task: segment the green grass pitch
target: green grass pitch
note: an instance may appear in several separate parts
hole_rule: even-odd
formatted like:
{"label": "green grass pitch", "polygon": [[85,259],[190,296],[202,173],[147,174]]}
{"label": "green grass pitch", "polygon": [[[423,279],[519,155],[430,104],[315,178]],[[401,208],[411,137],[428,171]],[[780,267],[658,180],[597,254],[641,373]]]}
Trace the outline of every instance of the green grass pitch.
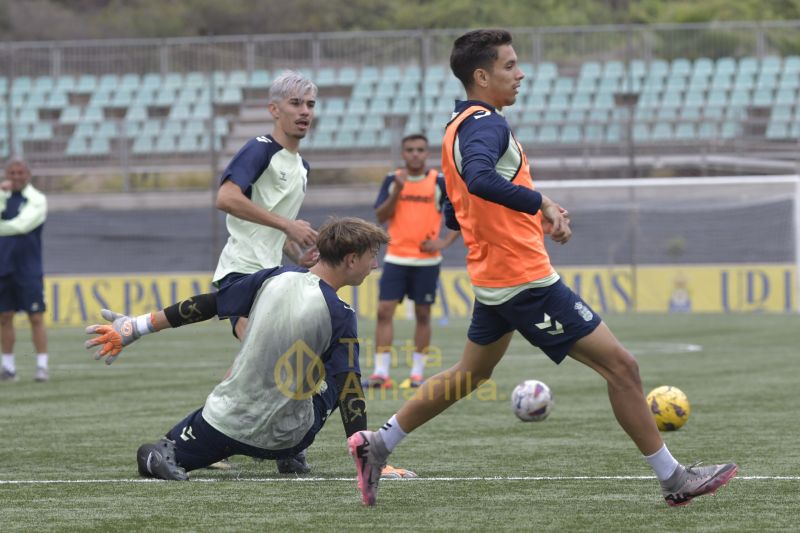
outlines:
{"label": "green grass pitch", "polygon": [[[795,531],[800,510],[800,451],[797,424],[797,394],[800,371],[800,317],[779,315],[622,315],[605,317],[617,336],[637,355],[646,391],[663,384],[679,386],[689,397],[693,413],[683,429],[664,435],[673,453],[680,461],[739,462],[739,476],[715,496],[697,499],[685,508],[670,508],[663,502],[653,473],[614,420],[601,377],[570,359],[557,367],[518,336],[495,373],[492,388],[464,400],[407,438],[392,457],[392,464],[413,469],[421,476],[416,480],[382,482],[376,508],[363,508],[359,499],[338,413],[334,413],[308,454],[314,472],[307,479],[278,476],[274,464],[235,456],[233,472],[197,470],[188,483],[138,480],[134,453],[140,443],[154,440],[203,401],[228,367],[238,347],[225,323],[205,323],[149,336],[133,345],[109,368],[82,348],[85,335],[79,330],[50,331],[51,382],[33,383],[34,360],[24,318],[18,316],[18,383],[0,383],[0,531],[95,531],[170,530],[205,531],[410,530],[471,531],[502,530],[599,531]],[[507,398],[515,383],[527,378],[541,379],[551,386],[557,402],[550,418],[540,423],[521,423],[513,417]],[[434,327],[434,344],[442,349],[442,366],[449,366],[461,355],[467,324],[460,321]],[[369,401],[370,427],[377,427],[399,407],[402,398]],[[401,321],[396,326],[396,345],[409,338],[412,323]],[[375,324],[363,320],[360,336],[372,338]],[[405,378],[406,364],[394,370],[394,378]]]}

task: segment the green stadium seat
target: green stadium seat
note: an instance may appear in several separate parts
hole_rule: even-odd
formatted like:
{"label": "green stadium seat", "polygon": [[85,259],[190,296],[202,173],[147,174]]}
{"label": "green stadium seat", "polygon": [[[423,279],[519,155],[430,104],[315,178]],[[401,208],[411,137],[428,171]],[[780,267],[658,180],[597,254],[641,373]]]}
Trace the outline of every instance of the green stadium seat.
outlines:
{"label": "green stadium seat", "polygon": [[666,107],[679,108],[682,104],[682,96],[681,92],[677,91],[665,91],[661,99],[661,106]]}
{"label": "green stadium seat", "polygon": [[110,91],[120,86],[120,77],[116,74],[112,74],[110,73],[101,75],[98,81],[98,89],[104,89]]}
{"label": "green stadium seat", "polygon": [[333,131],[317,131],[310,138],[312,147],[315,149],[329,149],[335,146],[333,135]]}
{"label": "green stadium seat", "polygon": [[47,92],[52,91],[55,87],[55,78],[48,76],[38,76],[33,82],[32,90],[36,92]]}
{"label": "green stadium seat", "polygon": [[701,92],[705,91],[709,88],[711,83],[711,79],[709,75],[705,74],[693,74],[689,79],[687,86],[687,90],[692,91],[696,91]]}
{"label": "green stadium seat", "polygon": [[620,80],[617,78],[602,78],[596,88],[596,92],[600,94],[611,94],[615,93],[619,91],[621,86]]}
{"label": "green stadium seat", "polygon": [[585,142],[595,143],[604,142],[605,136],[604,125],[600,124],[588,124],[584,126],[583,134],[583,138]]}
{"label": "green stadium seat", "polygon": [[761,89],[775,89],[778,85],[778,74],[773,72],[766,72],[762,71],[758,76],[756,80],[756,88]]}
{"label": "green stadium seat", "polygon": [[177,91],[184,83],[183,74],[176,72],[170,72],[162,77],[161,87],[171,88],[173,92]]}
{"label": "green stadium seat", "polygon": [[242,91],[240,87],[232,86],[227,86],[221,89],[223,90],[217,94],[216,101],[222,104],[235,104],[237,105],[241,103],[243,99]]}
{"label": "green stadium seat", "polygon": [[683,58],[677,58],[671,61],[669,77],[687,77],[691,75],[693,69],[690,60]]}
{"label": "green stadium seat", "polygon": [[361,128],[362,121],[362,117],[359,115],[354,115],[349,113],[342,116],[340,121],[339,128],[340,131],[355,131]]}
{"label": "green stadium seat", "polygon": [[46,109],[62,109],[68,106],[69,104],[68,98],[66,92],[59,90],[55,90],[50,93],[43,105]]}
{"label": "green stadium seat", "polygon": [[751,104],[755,106],[766,107],[771,107],[773,104],[773,93],[771,89],[756,89],[753,94]]}
{"label": "green stadium seat", "polygon": [[391,80],[381,79],[377,84],[374,89],[373,96],[381,98],[391,98],[395,96],[398,92],[397,87],[397,83],[395,80]]}
{"label": "green stadium seat", "polygon": [[353,90],[351,94],[351,98],[360,99],[368,99],[373,97],[375,90],[372,82],[359,80],[355,82],[353,86]]}
{"label": "green stadium seat", "polygon": [[242,70],[235,70],[228,73],[227,83],[229,86],[238,87],[242,87],[248,84],[248,75],[246,71]]}
{"label": "green stadium seat", "polygon": [[341,115],[345,113],[346,109],[346,100],[342,98],[337,97],[333,97],[325,100],[324,109],[324,115]]}
{"label": "green stadium seat", "polygon": [[705,104],[705,95],[703,91],[695,90],[690,90],[685,93],[684,98],[684,106],[701,106]]}
{"label": "green stadium seat", "polygon": [[570,106],[570,99],[568,95],[561,93],[556,92],[549,98],[547,106],[549,109],[558,110],[567,110]]}
{"label": "green stadium seat", "polygon": [[722,107],[728,104],[727,95],[728,94],[726,89],[716,88],[712,87],[709,91],[707,97],[707,105],[715,107]]}
{"label": "green stadium seat", "polygon": [[784,75],[788,73],[792,74],[796,73],[800,73],[800,56],[794,55],[790,56],[784,57],[782,71]]}
{"label": "green stadium seat", "polygon": [[755,77],[753,73],[741,72],[734,77],[733,90],[751,90],[755,85]]}
{"label": "green stadium seat", "polygon": [[714,61],[707,57],[701,57],[696,59],[693,64],[693,69],[692,71],[693,75],[701,74],[707,77],[713,74],[714,70]]}
{"label": "green stadium seat", "polygon": [[192,111],[190,105],[186,103],[175,103],[170,109],[168,114],[168,118],[175,120],[175,119],[180,120],[189,119],[192,115]]}
{"label": "green stadium seat", "polygon": [[678,115],[678,107],[663,107],[658,109],[656,113],[656,119],[663,121],[673,121],[677,119]]}
{"label": "green stadium seat", "polygon": [[750,95],[750,91],[747,89],[734,89],[730,94],[728,105],[731,106],[742,107],[750,105],[751,101]]}
{"label": "green stadium seat", "polygon": [[334,144],[335,148],[342,149],[351,149],[355,144],[355,130],[340,130],[336,135]]}
{"label": "green stadium seat", "polygon": [[776,122],[772,121],[768,123],[766,130],[765,137],[769,140],[781,140],[788,139],[790,135],[790,126],[788,122]]}
{"label": "green stadium seat", "polygon": [[615,123],[609,123],[605,129],[605,141],[609,143],[619,143],[623,138],[622,129],[619,124]]}
{"label": "green stadium seat", "polygon": [[69,139],[65,151],[66,155],[71,156],[82,156],[88,154],[88,137],[81,137],[74,135]]}
{"label": "green stadium seat", "polygon": [[547,124],[540,127],[537,132],[537,138],[536,142],[546,144],[556,144],[559,140],[559,131],[558,127],[554,125],[549,125]]}
{"label": "green stadium seat", "polygon": [[691,123],[679,123],[676,127],[674,131],[674,139],[680,141],[691,141],[696,139],[695,124]]}
{"label": "green stadium seat", "polygon": [[185,89],[185,87],[199,88],[201,87],[208,88],[209,84],[208,74],[204,72],[193,71],[186,74],[182,85]]}
{"label": "green stadium seat", "polygon": [[354,85],[359,79],[359,73],[357,69],[353,67],[344,67],[339,69],[338,76],[338,83],[341,85]]}
{"label": "green stadium seat", "polygon": [[119,136],[122,138],[131,139],[135,138],[140,134],[141,127],[142,122],[138,121],[130,120],[123,120],[118,123],[119,127]]}
{"label": "green stadium seat", "polygon": [[364,81],[368,81],[376,83],[381,79],[380,68],[373,66],[363,66],[360,71],[358,79]]}
{"label": "green stadium seat", "polygon": [[165,135],[178,136],[184,134],[184,122],[181,120],[172,119],[168,119],[163,122],[161,130],[161,134]]}
{"label": "green stadium seat", "polygon": [[372,99],[371,99],[368,105],[368,114],[382,115],[389,112],[391,108],[391,100],[386,97],[377,97]]}
{"label": "green stadium seat", "polygon": [[700,119],[702,115],[702,104],[698,105],[693,105],[686,103],[680,110],[679,115],[682,120],[696,121]]}
{"label": "green stadium seat", "polygon": [[527,125],[521,126],[514,131],[514,134],[518,141],[524,145],[528,144],[532,144],[537,142],[536,132],[536,128],[534,126]]}
{"label": "green stadium seat", "polygon": [[564,121],[564,110],[559,108],[550,108],[545,110],[542,116],[542,122],[550,124],[559,124]]}
{"label": "green stadium seat", "polygon": [[717,122],[704,122],[698,125],[697,132],[697,138],[705,140],[716,139],[719,135],[717,126]]}
{"label": "green stadium seat", "polygon": [[781,104],[777,103],[772,107],[770,116],[772,121],[781,121],[790,122],[794,114],[793,110],[794,102]]}
{"label": "green stadium seat", "polygon": [[95,91],[92,95],[89,102],[89,105],[97,107],[106,107],[110,105],[112,98],[112,90],[109,88],[104,88],[102,87]]}
{"label": "green stadium seat", "polygon": [[77,125],[73,133],[73,137],[91,137],[95,135],[96,127],[95,123],[84,122]]}
{"label": "green stadium seat", "polygon": [[739,74],[756,74],[759,70],[759,60],[754,57],[744,57],[739,60],[737,72]]}
{"label": "green stadium seat", "polygon": [[95,136],[103,138],[116,138],[119,134],[117,122],[105,121],[97,124],[97,127],[95,131]]}
{"label": "green stadium seat", "polygon": [[393,82],[399,82],[403,77],[403,73],[399,66],[395,65],[389,65],[383,67],[382,71],[381,80]]}
{"label": "green stadium seat", "polygon": [[173,153],[177,151],[177,146],[176,137],[172,135],[160,134],[155,140],[153,146],[153,152],[158,153],[166,154]]}
{"label": "green stadium seat", "polygon": [[350,99],[347,105],[347,113],[350,114],[362,115],[367,113],[368,109],[367,101],[360,99]]}
{"label": "green stadium seat", "polygon": [[250,72],[250,73],[246,82],[244,85],[251,88],[269,89],[273,80],[269,71],[262,69],[257,69]]}
{"label": "green stadium seat", "polygon": [[552,91],[553,94],[558,95],[564,95],[568,96],[572,94],[574,90],[574,82],[572,78],[566,77],[558,77],[555,81]]}
{"label": "green stadium seat", "polygon": [[792,89],[796,90],[800,85],[800,72],[784,72],[781,77],[778,86],[779,90],[786,89]]}
{"label": "green stadium seat", "polygon": [[739,130],[739,126],[738,122],[734,121],[724,121],[720,130],[720,137],[727,140],[732,139],[738,136]]}
{"label": "green stadium seat", "polygon": [[212,110],[210,105],[208,101],[204,102],[201,102],[191,105],[191,115],[186,118],[201,119],[210,119],[212,115]]}
{"label": "green stadium seat", "polygon": [[609,113],[608,109],[601,108],[595,107],[588,112],[587,121],[594,123],[598,123],[602,124],[607,122],[609,119]]}
{"label": "green stadium seat", "polygon": [[125,88],[134,91],[138,89],[141,83],[141,79],[139,75],[135,73],[127,73],[122,75],[120,79],[119,88]]}
{"label": "green stadium seat", "polygon": [[114,92],[112,97],[108,105],[112,107],[118,107],[125,108],[129,107],[133,103],[135,95],[132,88],[120,88]]}
{"label": "green stadium seat", "polygon": [[552,80],[558,77],[558,68],[556,64],[551,62],[541,62],[536,65],[536,79],[548,79]]}
{"label": "green stadium seat", "polygon": [[559,142],[567,144],[579,144],[582,140],[582,135],[581,126],[572,124],[566,124],[561,129],[560,133]]}
{"label": "green stadium seat", "polygon": [[721,73],[731,74],[732,75],[736,73],[737,69],[737,64],[735,59],[731,57],[723,57],[716,60],[715,75]]}
{"label": "green stadium seat", "polygon": [[664,122],[659,122],[654,126],[650,133],[650,141],[670,141],[673,139],[672,128],[672,124]]}
{"label": "green stadium seat", "polygon": [[334,132],[340,129],[340,125],[339,116],[335,115],[330,115],[323,118],[317,119],[316,131],[325,132]]}
{"label": "green stadium seat", "polygon": [[639,123],[634,124],[632,135],[635,142],[646,142],[650,140],[650,129],[647,124]]}
{"label": "green stadium seat", "polygon": [[608,110],[613,108],[615,104],[614,105],[613,93],[598,93],[593,102],[593,109],[599,109]]}
{"label": "green stadium seat", "polygon": [[157,90],[157,91],[154,95],[152,103],[156,106],[163,107],[171,107],[175,102],[175,88],[173,87],[164,86]]}
{"label": "green stadium seat", "polygon": [[587,109],[576,108],[573,104],[573,107],[569,110],[567,112],[564,118],[564,122],[575,124],[582,124],[586,119],[587,113]]}
{"label": "green stadium seat", "polygon": [[579,77],[579,79],[594,80],[601,77],[603,70],[599,62],[590,61],[588,62],[584,62],[581,66]]}
{"label": "green stadium seat", "polygon": [[763,74],[767,73],[776,75],[780,73],[783,67],[781,58],[777,56],[769,56],[761,59],[760,69],[760,73]]}
{"label": "green stadium seat", "polygon": [[396,114],[402,114],[406,115],[412,112],[413,104],[414,100],[412,98],[405,96],[400,96],[392,100],[391,113]]}
{"label": "green stadium seat", "polygon": [[26,93],[31,91],[33,87],[33,81],[31,77],[27,76],[20,76],[13,78],[11,85],[12,93],[15,91],[20,92]]}

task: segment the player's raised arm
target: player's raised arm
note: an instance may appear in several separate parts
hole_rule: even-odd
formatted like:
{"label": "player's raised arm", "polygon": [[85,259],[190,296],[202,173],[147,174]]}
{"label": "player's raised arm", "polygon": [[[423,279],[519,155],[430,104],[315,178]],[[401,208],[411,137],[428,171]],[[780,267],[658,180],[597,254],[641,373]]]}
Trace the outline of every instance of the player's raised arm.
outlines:
{"label": "player's raised arm", "polygon": [[207,320],[217,315],[217,296],[214,292],[194,296],[161,310],[134,317],[128,316],[105,309],[101,311],[102,317],[112,323],[105,325],[89,325],[84,332],[88,334],[96,334],[97,336],[85,342],[85,347],[89,349],[95,346],[100,346],[94,356],[98,360],[106,356],[106,364],[112,364],[124,347],[130,344],[142,336],[151,333],[188,324]]}

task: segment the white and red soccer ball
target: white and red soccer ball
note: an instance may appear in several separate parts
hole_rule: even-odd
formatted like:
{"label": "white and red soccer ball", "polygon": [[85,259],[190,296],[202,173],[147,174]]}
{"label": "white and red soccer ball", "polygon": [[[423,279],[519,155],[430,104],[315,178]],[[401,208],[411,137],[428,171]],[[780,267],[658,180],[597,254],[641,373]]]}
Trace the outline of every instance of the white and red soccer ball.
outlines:
{"label": "white and red soccer ball", "polygon": [[554,405],[553,395],[549,387],[543,382],[536,380],[526,380],[515,387],[511,395],[511,406],[514,413],[520,420],[527,422],[541,421],[547,418],[551,411]]}

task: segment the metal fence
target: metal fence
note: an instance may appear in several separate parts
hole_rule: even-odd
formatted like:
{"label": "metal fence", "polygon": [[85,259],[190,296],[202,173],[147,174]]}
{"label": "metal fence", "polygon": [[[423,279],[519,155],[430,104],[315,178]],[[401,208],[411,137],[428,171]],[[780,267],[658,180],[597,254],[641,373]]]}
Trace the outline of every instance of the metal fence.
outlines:
{"label": "metal fence", "polygon": [[[11,42],[0,45],[0,132],[0,153],[22,152],[46,175],[61,176],[114,175],[129,188],[132,176],[173,170],[215,173],[219,164],[248,134],[247,123],[268,121],[268,116],[252,111],[262,105],[269,79],[254,81],[256,73],[275,73],[288,67],[303,71],[320,83],[323,118],[325,97],[349,98],[359,77],[372,68],[379,78],[388,68],[399,68],[402,77],[417,71],[415,115],[420,129],[438,133],[441,114],[430,107],[425,88],[432,73],[446,71],[452,42],[464,29],[325,33],[154,39],[51,42]],[[654,60],[787,57],[800,54],[800,21],[639,26],[634,25],[546,28],[514,28],[512,32],[520,61],[535,68],[544,63],[554,64],[562,77],[577,77],[584,63],[618,61],[626,65]],[[66,125],[62,115],[68,106],[81,108],[89,103],[79,92],[64,91],[66,101],[36,103],[34,113],[27,112],[29,101],[15,100],[24,82],[51,98],[60,81],[71,78],[77,85],[83,76],[117,76],[112,83],[119,83],[125,75],[159,76],[163,83],[175,73],[183,75],[179,84],[185,84],[192,75],[198,101],[191,105],[206,132],[221,127],[203,146],[201,134],[195,150],[144,150],[139,158],[133,145],[136,128],[126,130],[127,110],[117,111],[110,105],[97,120],[111,123],[116,133],[94,153],[91,136],[86,145],[73,145],[76,127],[87,120],[83,115]],[[358,145],[356,136],[352,150],[332,150],[320,143],[308,142],[303,154],[314,155],[315,166],[332,168],[379,164],[395,156],[396,134]],[[629,133],[610,143],[575,143],[553,167],[588,170],[597,157],[623,159],[623,167],[648,152]],[[716,144],[712,138],[704,154],[719,152],[739,154],[770,151],[774,148],[739,140]],[[246,80],[239,100],[225,103],[223,92],[233,72],[244,72]],[[779,146],[777,161],[797,147]],[[680,154],[697,147],[693,142],[677,149]],[[353,72],[352,84],[342,83],[346,72]],[[559,147],[548,147],[548,155],[559,154]],[[568,158],[577,156],[583,161],[569,163]],[[529,150],[537,150],[537,143],[530,143]],[[391,125],[388,112],[384,125]]]}

